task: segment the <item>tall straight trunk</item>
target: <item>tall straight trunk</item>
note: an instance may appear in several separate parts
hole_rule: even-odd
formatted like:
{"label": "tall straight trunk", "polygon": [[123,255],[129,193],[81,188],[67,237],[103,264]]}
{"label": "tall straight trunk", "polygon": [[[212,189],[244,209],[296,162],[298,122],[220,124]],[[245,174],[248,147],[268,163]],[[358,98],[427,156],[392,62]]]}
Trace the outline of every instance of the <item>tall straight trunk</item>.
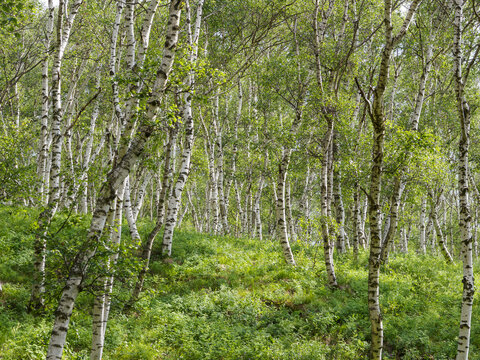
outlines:
{"label": "tall straight trunk", "polygon": [[42,65],[42,100],[41,123],[41,135],[39,153],[38,173],[40,180],[40,201],[43,206],[47,204],[48,182],[47,178],[48,176],[47,158],[48,160],[48,135],[49,101],[49,75],[50,51],[51,37],[53,32],[54,18],[54,11],[53,0],[48,0],[48,16],[45,37],[45,41],[46,55]]}
{"label": "tall straight trunk", "polygon": [[209,184],[209,202],[210,216],[211,222],[209,226],[209,231],[214,234],[218,234],[219,223],[218,198],[217,175],[217,170],[215,166],[215,159],[216,155],[214,143],[210,142],[207,147],[208,149],[208,154]]}
{"label": "tall straight trunk", "polygon": [[388,216],[389,222],[388,229],[383,241],[381,252],[381,259],[383,262],[387,261],[389,254],[389,250],[392,244],[397,230],[398,220],[398,212],[399,212],[402,195],[405,187],[405,184],[398,175],[395,180],[393,192],[391,200],[390,212]]}
{"label": "tall straight trunk", "polygon": [[276,196],[276,213],[277,233],[283,252],[285,261],[289,264],[294,266],[296,265],[290,245],[288,235],[286,223],[285,202],[285,185],[291,150],[284,148],[282,152],[282,157],[278,167],[278,172]]}
{"label": "tall straight trunk", "polygon": [[220,220],[222,233],[227,235],[229,226],[228,222],[226,201],[225,200],[224,177],[224,155],[222,141],[222,136],[220,131],[217,137],[217,151],[218,155],[217,172],[218,173],[217,186],[218,190],[217,191],[218,195]]}
{"label": "tall straight trunk", "polygon": [[184,207],[178,218],[177,223],[177,227],[180,228],[184,218],[188,211],[189,205],[189,204],[190,203],[186,202]]}
{"label": "tall straight trunk", "polygon": [[162,251],[163,255],[171,256],[172,249],[173,233],[176,225],[179,208],[184,187],[188,178],[190,170],[190,164],[193,145],[194,133],[194,125],[191,106],[191,94],[187,94],[187,97],[183,116],[185,127],[185,137],[184,148],[182,154],[182,160],[178,176],[169,199],[168,204],[167,213],[165,221],[165,227],[163,236]]}
{"label": "tall straight trunk", "polygon": [[388,81],[390,64],[393,48],[404,37],[419,4],[420,0],[412,1],[402,25],[397,34],[393,36],[393,25],[391,20],[393,4],[391,0],[384,0],[384,12],[385,42],[382,54],[377,83],[374,92],[373,104],[363,93],[364,100],[367,104],[373,127],[373,138],[372,165],[370,179],[369,208],[370,236],[370,249],[368,275],[368,303],[371,326],[371,347],[370,355],[372,360],[381,360],[383,350],[383,324],[379,298],[379,292],[381,253],[381,205],[380,201],[383,166],[385,127],[385,119],[384,96]]}
{"label": "tall straight trunk", "polygon": [[[263,172],[262,173],[259,182],[257,191],[255,195],[254,204],[254,215],[255,219],[254,223],[255,225],[254,236],[256,236],[261,240],[263,240],[263,233],[261,215],[261,206],[260,208],[261,198],[262,194],[265,183],[265,176]],[[267,156],[265,159],[265,169],[267,165]]]}
{"label": "tall straight trunk", "polygon": [[363,199],[361,207],[362,212],[361,213],[361,219],[360,223],[362,236],[360,237],[361,243],[362,248],[365,249],[369,244],[368,240],[369,238],[369,233],[367,233],[366,226],[366,221],[368,213],[368,208],[369,200],[367,196],[366,195]]}
{"label": "tall straight trunk", "polygon": [[[135,221],[136,221],[139,215],[143,205],[147,191],[147,186],[149,185],[150,181],[152,178],[152,174],[151,172],[147,170],[147,172],[144,177],[139,188],[138,189],[135,200],[135,203],[132,209],[133,217]],[[153,194],[153,189],[152,191],[152,196]]]}
{"label": "tall straight trunk", "polygon": [[432,255],[436,255],[436,240],[435,240],[437,237],[436,231],[433,219],[432,220],[431,214],[429,219],[430,225],[430,230],[429,234],[431,235],[430,246],[430,250]]}
{"label": "tall straight trunk", "polygon": [[84,277],[88,268],[88,262],[95,254],[95,245],[99,240],[104,228],[106,217],[113,201],[117,195],[118,190],[144,150],[146,142],[155,130],[155,120],[164,93],[175,56],[176,46],[178,39],[182,0],[171,0],[169,11],[169,20],[166,31],[166,38],[163,58],[150,96],[146,104],[146,117],[149,121],[141,125],[128,150],[122,158],[117,162],[109,173],[99,192],[88,235],[85,243],[86,247],[84,251],[77,256],[73,262],[55,314],[53,327],[46,356],[47,360],[61,360],[66,337],[71,316]]}
{"label": "tall straight trunk", "polygon": [[[182,159],[178,176],[172,193],[169,199],[162,246],[162,254],[171,256],[172,249],[173,233],[176,225],[178,213],[181,201],[183,190],[189,175],[191,163],[191,159],[194,137],[194,122],[192,112],[192,89],[194,82],[194,74],[190,73],[187,77],[186,87],[189,89],[184,96],[184,107],[182,116],[185,127],[185,135],[184,148],[182,154]],[[198,43],[200,32],[200,28],[204,1],[200,0],[197,5],[196,19],[193,34],[191,30],[190,23],[189,5],[187,0],[187,28],[189,43],[192,49],[190,53],[190,62],[196,62],[198,53]]]}
{"label": "tall straight trunk", "polygon": [[426,253],[426,220],[425,215],[426,217],[427,198],[425,195],[422,200],[420,215],[419,220],[420,224],[419,225],[420,234],[419,235],[419,249],[421,254],[425,255]]}
{"label": "tall straight trunk", "polygon": [[[303,218],[306,225],[306,231],[308,237],[310,233],[310,226],[309,222],[310,218],[310,196],[311,188],[310,190],[311,184],[311,169],[307,158],[307,173],[306,171],[304,190],[302,196],[299,206],[300,210],[300,213]],[[298,227],[298,222],[297,225]]]}
{"label": "tall straight trunk", "polygon": [[353,213],[353,254],[356,259],[358,255],[359,247],[362,242],[361,238],[364,236],[361,224],[360,197],[360,187],[357,179],[355,183],[353,197],[354,206]]}
{"label": "tall straight trunk", "polygon": [[130,178],[128,175],[126,179],[125,178],[124,189],[123,204],[126,218],[129,226],[131,238],[133,243],[137,246],[139,246],[141,242],[141,238],[137,228],[136,221],[133,212],[132,208],[131,193]]}
{"label": "tall straight trunk", "polygon": [[240,198],[239,189],[236,177],[236,170],[238,150],[238,125],[242,115],[243,103],[243,99],[242,86],[240,80],[238,83],[238,95],[237,110],[235,118],[233,131],[234,135],[233,139],[232,150],[231,172],[230,179],[230,185],[227,187],[230,189],[232,183],[234,189],[235,197],[237,204],[237,214],[241,219],[243,214],[243,209],[239,200]]}
{"label": "tall straight trunk", "polygon": [[244,211],[241,199],[241,188],[238,184],[237,179],[234,179],[234,185],[236,204],[237,204],[238,216],[239,220],[236,222],[238,223],[236,229],[236,236],[238,236],[239,232],[243,231],[242,226],[244,215]]}
{"label": "tall straight trunk", "polygon": [[454,27],[454,44],[453,48],[454,60],[454,72],[456,96],[461,130],[459,144],[459,157],[458,161],[459,167],[458,180],[459,202],[460,213],[459,220],[460,238],[462,242],[463,278],[463,291],[458,343],[456,360],[464,360],[468,359],[470,339],[472,309],[475,289],[474,284],[473,259],[471,225],[471,218],[469,204],[469,190],[468,173],[469,165],[468,161],[469,149],[470,123],[471,119],[470,108],[465,96],[465,90],[464,86],[466,79],[462,74],[462,35],[463,7],[466,1],[462,0],[455,0],[453,4],[455,12]]}
{"label": "tall straight trunk", "polygon": [[118,82],[116,78],[117,68],[117,43],[121,20],[123,11],[125,4],[123,0],[117,0],[117,7],[116,14],[113,26],[112,35],[110,45],[109,73],[112,79],[111,81],[113,102],[115,113],[118,121],[123,123],[123,112],[120,105],[120,99]]}
{"label": "tall straight trunk", "polygon": [[264,186],[264,178],[262,177],[260,181],[259,187],[255,196],[254,206],[255,222],[255,231],[254,236],[258,236],[259,240],[263,240],[263,229],[261,217],[260,199],[261,199],[262,190]]}
{"label": "tall straight trunk", "polygon": [[337,239],[336,246],[338,253],[345,253],[346,249],[345,242],[345,213],[342,194],[341,180],[341,176],[339,171],[335,173],[335,187],[334,200],[336,208],[336,218],[338,229]]}
{"label": "tall straight trunk", "polygon": [[[82,173],[77,183],[77,188],[74,192],[80,191],[79,212],[85,214],[88,212],[87,199],[87,187],[88,171],[91,165],[92,161],[97,157],[94,153],[92,157],[92,154],[95,131],[99,114],[101,97],[97,95],[92,113],[90,121],[90,127],[87,136],[86,144],[82,164]],[[100,69],[97,69],[97,74],[96,87],[98,92],[100,92]],[[104,138],[102,136],[102,141],[98,144],[97,149],[101,149],[103,146],[103,142]]]}
{"label": "tall straight trunk", "polygon": [[288,184],[286,188],[286,218],[288,226],[288,230],[289,234],[291,240],[294,241],[296,240],[296,236],[294,228],[294,223],[292,215],[291,192],[291,184],[289,181]]}
{"label": "tall straight trunk", "polygon": [[201,232],[202,229],[198,217],[197,211],[193,203],[192,199],[192,195],[190,190],[187,190],[187,199],[190,206],[193,222],[195,229],[196,232]]}
{"label": "tall straight trunk", "polygon": [[245,194],[245,201],[244,199],[245,208],[243,224],[242,229],[242,233],[247,236],[251,236],[252,224],[252,180],[253,182],[251,170],[249,173],[247,177],[247,188]]}
{"label": "tall straight trunk", "polygon": [[217,181],[216,180],[217,189],[216,194],[217,192],[218,209],[216,213],[219,217],[217,227],[220,228],[223,234],[228,234],[228,224],[227,211],[225,202],[224,185],[224,153],[222,137],[222,130],[219,117],[219,91],[217,88],[217,92],[215,96],[214,115],[215,143],[217,158],[217,169],[216,167]]}
{"label": "tall straight trunk", "polygon": [[333,287],[338,286],[334,269],[333,256],[333,249],[329,224],[329,216],[330,192],[328,188],[328,179],[330,171],[330,162],[333,161],[333,152],[330,150],[333,145],[333,119],[327,119],[327,123],[328,127],[323,146],[323,155],[321,167],[321,224],[324,252],[324,257],[326,268],[328,286]]}
{"label": "tall straight trunk", "polygon": [[48,201],[46,206],[39,216],[37,233],[34,242],[34,270],[33,283],[29,307],[38,310],[42,309],[44,305],[45,281],[46,241],[47,232],[51,221],[57,210],[61,193],[60,174],[62,147],[62,132],[61,128],[62,114],[61,89],[61,77],[60,72],[65,51],[67,45],[74,20],[83,0],[77,0],[73,3],[64,25],[64,1],[60,0],[57,23],[57,40],[52,71],[52,128],[51,132],[52,138],[52,144]]}

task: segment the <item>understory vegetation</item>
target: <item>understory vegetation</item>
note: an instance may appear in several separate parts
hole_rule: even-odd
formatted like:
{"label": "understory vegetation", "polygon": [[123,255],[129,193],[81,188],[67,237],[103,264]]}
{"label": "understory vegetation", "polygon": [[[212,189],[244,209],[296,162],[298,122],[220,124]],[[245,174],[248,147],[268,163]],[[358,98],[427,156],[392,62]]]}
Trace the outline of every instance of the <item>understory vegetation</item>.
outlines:
{"label": "understory vegetation", "polygon": [[[159,242],[154,249],[146,289],[139,301],[128,311],[122,310],[131,291],[129,272],[136,272],[137,263],[118,263],[117,270],[119,275],[113,292],[112,309],[106,333],[104,359],[353,359],[366,359],[368,355],[370,330],[367,303],[367,278],[368,254],[363,250],[355,260],[351,252],[335,256],[339,289],[326,288],[325,264],[321,260],[321,245],[306,242],[301,239],[291,244],[298,265],[292,268],[283,261],[278,242],[271,239],[264,240],[205,235],[181,228],[175,235],[172,258],[162,258]],[[380,287],[386,340],[384,359],[451,359],[455,356],[457,327],[461,301],[461,263],[448,264],[440,256],[394,253],[382,268]],[[57,215],[51,227],[50,246],[47,252],[47,272],[52,272],[47,283],[47,303],[45,312],[41,317],[26,313],[31,287],[31,263],[36,214],[35,210],[2,206],[0,214],[0,279],[4,282],[0,298],[0,359],[43,359],[48,345],[60,279],[67,273],[69,258],[77,250],[89,217],[62,213]],[[76,304],[64,354],[64,359],[88,359],[91,342],[91,312],[95,289],[86,285]],[[474,326],[471,339],[470,359],[480,359],[480,329]],[[480,323],[478,292],[473,309],[473,323]],[[142,236],[152,228],[153,224],[143,220],[139,222]],[[95,258],[90,265],[95,266]]]}

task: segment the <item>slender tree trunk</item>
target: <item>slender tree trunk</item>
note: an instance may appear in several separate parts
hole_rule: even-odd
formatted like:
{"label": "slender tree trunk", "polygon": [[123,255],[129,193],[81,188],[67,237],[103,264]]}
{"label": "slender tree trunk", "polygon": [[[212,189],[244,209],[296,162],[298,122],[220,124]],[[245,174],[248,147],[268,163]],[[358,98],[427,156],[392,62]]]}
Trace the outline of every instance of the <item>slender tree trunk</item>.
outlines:
{"label": "slender tree trunk", "polygon": [[471,321],[473,302],[475,289],[474,282],[472,247],[471,220],[469,201],[468,163],[469,147],[470,123],[471,119],[470,108],[465,96],[464,89],[465,78],[462,74],[462,33],[463,7],[466,1],[462,0],[455,0],[453,3],[455,12],[454,27],[454,44],[453,48],[454,60],[454,75],[455,79],[457,104],[461,130],[459,144],[459,157],[458,162],[459,166],[458,183],[460,215],[459,220],[460,236],[462,243],[463,277],[463,291],[458,343],[456,360],[468,360],[470,339]]}
{"label": "slender tree trunk", "polygon": [[282,157],[278,167],[277,189],[276,194],[276,214],[277,232],[283,252],[285,261],[289,264],[294,266],[296,265],[290,245],[288,235],[286,223],[285,204],[285,185],[288,166],[290,159],[290,150],[283,148]]}
{"label": "slender tree trunk", "polygon": [[337,241],[336,248],[339,253],[345,253],[346,249],[345,244],[345,213],[342,195],[341,176],[339,172],[335,172],[335,186],[336,184],[334,196],[336,208],[336,219],[338,228]]}
{"label": "slender tree trunk", "polygon": [[257,191],[255,195],[254,203],[255,229],[254,236],[256,236],[261,240],[263,240],[263,233],[262,228],[260,201],[265,182],[265,177],[263,173],[262,171],[262,173],[259,182]]}
{"label": "slender tree trunk", "polygon": [[[95,297],[92,318],[92,343],[90,357],[91,360],[102,360],[106,329],[110,308],[111,293],[113,289],[113,283],[114,277],[111,273],[100,280],[101,286],[100,293]],[[107,217],[107,224],[109,224],[110,240],[111,248],[116,248],[120,244],[122,227],[122,207],[123,189],[119,189],[119,199],[115,199],[109,214],[113,220],[111,222]],[[118,256],[118,252],[111,254],[105,265],[105,271],[110,272],[117,260]],[[123,183],[122,187],[126,186]]]}
{"label": "slender tree trunk", "polygon": [[420,215],[419,222],[420,222],[419,226],[420,230],[419,239],[419,249],[421,254],[425,255],[426,253],[426,218],[425,220],[427,202],[427,198],[425,195],[422,200],[421,210]]}
{"label": "slender tree trunk", "polygon": [[369,314],[371,325],[371,360],[378,360],[382,359],[383,345],[383,324],[379,298],[379,290],[381,254],[381,206],[380,197],[383,166],[385,128],[385,121],[384,96],[388,81],[391,56],[395,45],[404,37],[420,1],[416,0],[411,2],[404,21],[397,35],[393,36],[393,25],[391,20],[393,4],[391,0],[384,0],[384,13],[385,41],[379,71],[377,84],[374,91],[373,105],[363,93],[364,100],[367,104],[374,131],[373,136],[372,166],[370,180],[369,207],[370,235],[370,247],[368,281],[368,298]]}
{"label": "slender tree trunk", "polygon": [[46,54],[42,67],[42,101],[41,124],[41,136],[39,153],[38,174],[41,181],[40,188],[40,200],[42,205],[45,206],[48,200],[47,196],[48,190],[48,169],[47,165],[48,153],[48,135],[49,101],[49,77],[50,47],[53,30],[54,20],[54,11],[53,0],[48,0],[48,16],[45,36],[46,36],[45,42]]}
{"label": "slender tree trunk", "polygon": [[[178,177],[168,202],[168,207],[163,237],[162,252],[165,255],[171,256],[172,248],[173,234],[176,223],[183,190],[189,175],[191,163],[191,159],[194,137],[194,123],[192,113],[192,89],[185,94],[184,102],[185,101],[182,117],[185,125],[185,138],[181,164]],[[196,20],[193,35],[189,24],[190,20],[188,1],[187,4],[187,28],[189,35],[189,43],[192,48],[190,55],[190,62],[196,62],[198,51],[198,43],[203,7],[203,0],[200,0],[197,6]],[[191,89],[194,82],[194,75],[192,72],[188,77],[186,86]]]}
{"label": "slender tree trunk", "polygon": [[398,175],[395,179],[394,187],[391,202],[390,212],[388,216],[389,222],[387,231],[383,241],[381,252],[381,261],[386,262],[389,255],[389,250],[392,244],[397,230],[398,220],[398,213],[400,206],[402,196],[405,186],[405,184]]}
{"label": "slender tree trunk", "polygon": [[141,242],[141,238],[137,228],[136,221],[133,212],[132,208],[131,195],[130,178],[128,175],[125,180],[124,189],[123,204],[126,218],[129,226],[131,238],[133,242],[136,246],[139,246]]}
{"label": "slender tree trunk", "polygon": [[323,242],[325,263],[326,267],[328,285],[331,287],[335,287],[338,285],[336,279],[333,260],[333,249],[329,224],[330,220],[329,211],[329,204],[331,203],[330,196],[331,195],[328,188],[328,179],[330,171],[330,162],[333,161],[333,154],[330,150],[332,146],[333,138],[333,119],[327,119],[328,127],[323,146],[323,156],[321,170],[321,226]]}
{"label": "slender tree trunk", "polygon": [[432,219],[436,232],[438,243],[440,247],[440,252],[441,250],[442,254],[447,262],[448,263],[453,263],[453,259],[448,250],[439,221],[438,222],[437,207],[433,202],[432,204]]}
{"label": "slender tree trunk", "polygon": [[291,184],[289,181],[288,184],[286,188],[286,218],[288,226],[289,238],[290,236],[291,241],[295,241],[296,240],[296,236],[294,228],[294,223],[292,215],[291,194]]}
{"label": "slender tree trunk", "polygon": [[360,188],[357,180],[354,187],[353,202],[354,202],[353,217],[353,250],[354,258],[357,259],[358,255],[359,247],[362,241],[361,239],[362,235],[361,221],[360,202]]}

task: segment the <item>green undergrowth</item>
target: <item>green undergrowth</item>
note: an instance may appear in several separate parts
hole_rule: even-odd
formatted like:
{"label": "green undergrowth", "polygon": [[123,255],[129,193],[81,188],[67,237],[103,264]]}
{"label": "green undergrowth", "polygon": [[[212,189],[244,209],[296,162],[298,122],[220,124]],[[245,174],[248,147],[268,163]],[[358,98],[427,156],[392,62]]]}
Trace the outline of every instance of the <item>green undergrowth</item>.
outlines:
{"label": "green undergrowth", "polygon": [[[115,290],[107,332],[104,359],[132,360],[167,359],[366,359],[368,354],[369,326],[367,303],[367,253],[362,253],[356,261],[350,254],[335,257],[337,276],[341,288],[334,290],[327,288],[321,248],[298,242],[292,245],[298,266],[294,268],[285,265],[277,242],[204,235],[186,231],[178,231],[174,237],[173,258],[165,260],[160,259],[158,241],[142,297],[127,314],[122,309],[130,291],[131,280],[120,277]],[[449,266],[439,257],[394,254],[382,269],[381,296],[385,333],[385,359],[451,359],[455,356],[462,286],[461,279],[462,273],[461,262]],[[43,359],[51,328],[54,299],[58,289],[52,285],[48,313],[43,316],[34,316],[25,312],[30,290],[32,247],[35,211],[0,207],[0,281],[4,282],[0,298],[0,359]],[[65,359],[87,359],[91,338],[91,313],[92,296],[87,290],[79,298],[70,327]],[[65,225],[55,239],[66,246],[84,235],[88,220],[80,217]],[[475,299],[470,359],[480,359],[480,315],[478,294]],[[152,225],[144,222],[142,229],[144,236]],[[59,215],[59,225],[69,216]]]}

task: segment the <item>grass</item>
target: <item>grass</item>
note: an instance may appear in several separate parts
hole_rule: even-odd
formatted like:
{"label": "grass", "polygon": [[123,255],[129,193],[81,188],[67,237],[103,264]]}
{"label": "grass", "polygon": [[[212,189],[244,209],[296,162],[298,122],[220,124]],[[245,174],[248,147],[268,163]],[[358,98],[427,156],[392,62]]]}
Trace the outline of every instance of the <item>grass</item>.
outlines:
{"label": "grass", "polygon": [[[174,239],[172,260],[167,263],[160,260],[158,241],[142,297],[128,314],[123,313],[122,308],[129,295],[132,281],[124,271],[115,289],[110,320],[107,329],[104,359],[325,359],[358,360],[368,358],[369,327],[367,303],[367,253],[362,253],[356,261],[349,254],[335,257],[337,277],[342,288],[334,291],[325,287],[326,279],[319,249],[299,242],[292,245],[298,266],[293,269],[284,263],[278,243],[269,240],[261,242],[256,239],[209,236],[186,231],[177,231]],[[381,283],[381,298],[385,331],[385,359],[451,359],[455,357],[461,297],[461,263],[449,265],[440,257],[395,254],[382,270]],[[5,250],[0,253],[0,279],[4,284],[0,299],[0,359],[43,359],[48,341],[55,301],[59,288],[52,280],[49,287],[48,315],[34,316],[25,312],[30,290],[32,246],[35,212],[12,208],[0,208],[0,247]],[[91,313],[92,294],[85,292],[79,297],[69,331],[65,359],[88,359],[91,336]],[[64,225],[51,244],[60,244],[60,252],[73,253],[89,219],[75,218],[65,225],[61,214],[54,226]],[[478,294],[475,298],[470,360],[480,359],[480,315]],[[50,269],[61,266],[55,248],[49,247]],[[143,234],[152,224],[144,223]],[[58,276],[63,276],[64,270],[57,270]]]}

